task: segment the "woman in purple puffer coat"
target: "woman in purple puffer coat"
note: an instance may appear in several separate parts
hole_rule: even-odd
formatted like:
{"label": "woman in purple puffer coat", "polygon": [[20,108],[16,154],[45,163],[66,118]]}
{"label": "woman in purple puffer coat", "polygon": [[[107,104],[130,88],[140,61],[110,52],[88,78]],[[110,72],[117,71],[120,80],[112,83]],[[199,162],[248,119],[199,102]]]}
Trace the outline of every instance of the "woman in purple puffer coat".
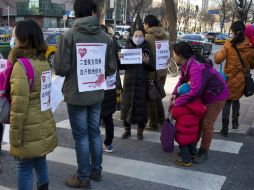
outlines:
{"label": "woman in purple puffer coat", "polygon": [[[220,75],[217,70],[214,69],[211,64],[205,63],[207,61],[204,59],[200,59],[199,57],[195,57],[190,45],[185,42],[181,42],[173,45],[173,53],[174,59],[177,63],[181,65],[181,75],[179,80],[172,95],[173,95],[172,100],[175,99],[174,106],[181,106],[191,102],[199,97],[207,107],[206,113],[202,120],[201,124],[201,128],[202,136],[201,146],[199,150],[198,155],[194,162],[198,163],[202,163],[208,159],[208,153],[213,136],[214,124],[227,99],[229,95],[229,91],[225,81]],[[177,97],[177,88],[184,83],[190,83],[190,91],[182,96]]]}

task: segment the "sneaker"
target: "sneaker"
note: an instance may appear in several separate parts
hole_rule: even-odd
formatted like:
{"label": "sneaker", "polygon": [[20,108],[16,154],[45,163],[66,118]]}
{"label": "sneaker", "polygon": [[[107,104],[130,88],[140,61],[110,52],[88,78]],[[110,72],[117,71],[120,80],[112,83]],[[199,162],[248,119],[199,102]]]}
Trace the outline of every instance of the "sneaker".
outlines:
{"label": "sneaker", "polygon": [[92,171],[89,177],[90,177],[91,180],[98,182],[102,181],[102,177],[101,173],[96,171]]}
{"label": "sneaker", "polygon": [[208,153],[204,151],[199,151],[198,155],[197,156],[193,161],[193,163],[200,164],[201,164],[208,160]]}
{"label": "sneaker", "polygon": [[176,160],[176,165],[181,166],[191,167],[192,166],[192,162],[188,162],[181,159],[183,158],[180,158]]}
{"label": "sneaker", "polygon": [[104,144],[103,145],[103,151],[108,153],[112,153],[114,151],[113,148],[112,144],[108,146]]}
{"label": "sneaker", "polygon": [[88,180],[80,181],[77,176],[78,175],[74,175],[65,180],[65,185],[72,188],[75,188],[88,189],[91,187],[90,180]]}

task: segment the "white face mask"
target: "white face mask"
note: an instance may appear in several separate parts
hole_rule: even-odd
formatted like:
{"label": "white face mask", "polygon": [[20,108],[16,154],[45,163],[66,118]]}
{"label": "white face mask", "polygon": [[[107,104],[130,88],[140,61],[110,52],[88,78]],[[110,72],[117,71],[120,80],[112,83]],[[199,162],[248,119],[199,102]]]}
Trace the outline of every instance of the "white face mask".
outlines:
{"label": "white face mask", "polygon": [[15,43],[16,39],[15,37],[12,37],[10,41],[10,46],[11,48],[15,47]]}
{"label": "white face mask", "polygon": [[134,44],[138,46],[142,44],[144,41],[144,37],[133,37],[132,39]]}

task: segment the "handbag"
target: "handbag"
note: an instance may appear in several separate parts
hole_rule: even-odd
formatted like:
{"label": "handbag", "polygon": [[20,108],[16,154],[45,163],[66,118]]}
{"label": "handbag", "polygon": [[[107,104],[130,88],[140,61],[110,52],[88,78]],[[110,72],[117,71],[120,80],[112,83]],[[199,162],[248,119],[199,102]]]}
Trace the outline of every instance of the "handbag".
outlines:
{"label": "handbag", "polygon": [[251,76],[253,75],[251,74],[249,69],[245,67],[245,66],[239,51],[235,46],[233,46],[237,52],[238,55],[241,63],[243,67],[244,71],[245,81],[246,85],[245,83],[244,96],[247,97],[252,96],[254,93],[254,82]]}
{"label": "handbag", "polygon": [[153,79],[149,79],[148,82],[148,99],[151,100],[157,100],[159,98],[159,94],[155,86],[154,81]]}
{"label": "handbag", "polygon": [[170,113],[172,109],[173,105],[170,105],[169,112],[169,116],[164,122],[161,131],[160,139],[163,151],[170,153],[174,151],[174,143],[176,131],[176,129],[172,122],[171,114]]}
{"label": "handbag", "polygon": [[154,83],[154,85],[156,89],[158,92],[158,97],[159,99],[163,99],[166,95],[164,88],[162,84],[158,78],[156,73],[156,77],[157,78],[153,79]]}

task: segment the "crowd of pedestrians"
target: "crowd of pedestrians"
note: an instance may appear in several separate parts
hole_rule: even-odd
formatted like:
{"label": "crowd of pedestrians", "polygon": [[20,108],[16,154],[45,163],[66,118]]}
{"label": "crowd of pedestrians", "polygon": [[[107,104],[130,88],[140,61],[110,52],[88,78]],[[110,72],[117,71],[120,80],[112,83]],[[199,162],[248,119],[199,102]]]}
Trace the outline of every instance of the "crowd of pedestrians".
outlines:
{"label": "crowd of pedestrians", "polygon": [[[125,57],[125,53],[119,53],[120,48],[111,28],[100,25],[97,16],[97,5],[91,0],[75,0],[73,6],[76,19],[71,29],[61,35],[54,61],[53,68],[56,74],[65,77],[62,91],[67,108],[74,141],[78,168],[76,172],[65,180],[65,186],[76,188],[91,188],[90,180],[102,181],[102,151],[110,153],[114,151],[113,147],[114,129],[113,115],[117,109],[117,90],[121,89],[121,118],[123,122],[124,132],[121,138],[126,139],[131,136],[131,125],[137,124],[137,140],[143,140],[144,129],[158,131],[166,118],[161,96],[154,100],[148,99],[149,82],[155,80],[164,88],[167,76],[167,69],[157,69],[156,42],[169,39],[156,16],[152,15],[147,15],[144,20],[144,25],[134,28],[125,48],[133,50],[141,49],[141,63],[121,64],[121,60]],[[248,70],[254,69],[254,48],[249,39],[245,35],[245,26],[243,22],[237,21],[232,24],[233,40],[227,42],[214,58],[215,63],[220,64],[226,59],[224,71],[227,77],[226,81],[213,66],[210,60],[195,54],[189,44],[185,42],[180,42],[172,45],[172,57],[180,67],[180,77],[168,102],[173,105],[172,115],[176,122],[176,139],[180,150],[175,164],[182,166],[190,166],[194,163],[204,163],[208,158],[209,149],[212,141],[215,121],[222,109],[222,128],[221,133],[224,137],[228,136],[229,120],[230,109],[232,104],[232,125],[234,130],[239,127],[239,113],[240,105],[239,101],[243,94],[245,86],[244,69],[240,59]],[[10,77],[10,96],[11,100],[10,119],[10,154],[14,157],[16,168],[18,190],[31,190],[33,186],[33,168],[36,172],[38,190],[47,190],[49,185],[48,172],[46,157],[57,146],[56,125],[50,106],[50,94],[47,90],[51,87],[51,69],[45,57],[47,46],[44,41],[42,30],[35,21],[20,21],[14,25],[12,37],[12,49],[8,58],[13,67]],[[82,58],[98,51],[94,49],[90,52],[88,46],[101,47],[102,59],[89,60],[87,65],[95,65],[99,63],[104,63],[104,72],[91,69],[90,74],[98,71],[100,75],[94,85],[88,81],[85,74],[90,72],[79,68],[87,64]],[[101,88],[97,90],[84,90],[83,84],[88,88],[96,88],[109,77],[107,84],[113,88]],[[115,85],[120,79],[119,70],[125,70],[123,86]],[[100,131],[100,125],[105,126],[105,139],[102,143]],[[3,133],[3,124],[0,124],[0,152]],[[198,150],[196,145],[200,139],[201,144]],[[26,70],[27,64],[30,70]],[[29,75],[31,70],[31,80]]]}

